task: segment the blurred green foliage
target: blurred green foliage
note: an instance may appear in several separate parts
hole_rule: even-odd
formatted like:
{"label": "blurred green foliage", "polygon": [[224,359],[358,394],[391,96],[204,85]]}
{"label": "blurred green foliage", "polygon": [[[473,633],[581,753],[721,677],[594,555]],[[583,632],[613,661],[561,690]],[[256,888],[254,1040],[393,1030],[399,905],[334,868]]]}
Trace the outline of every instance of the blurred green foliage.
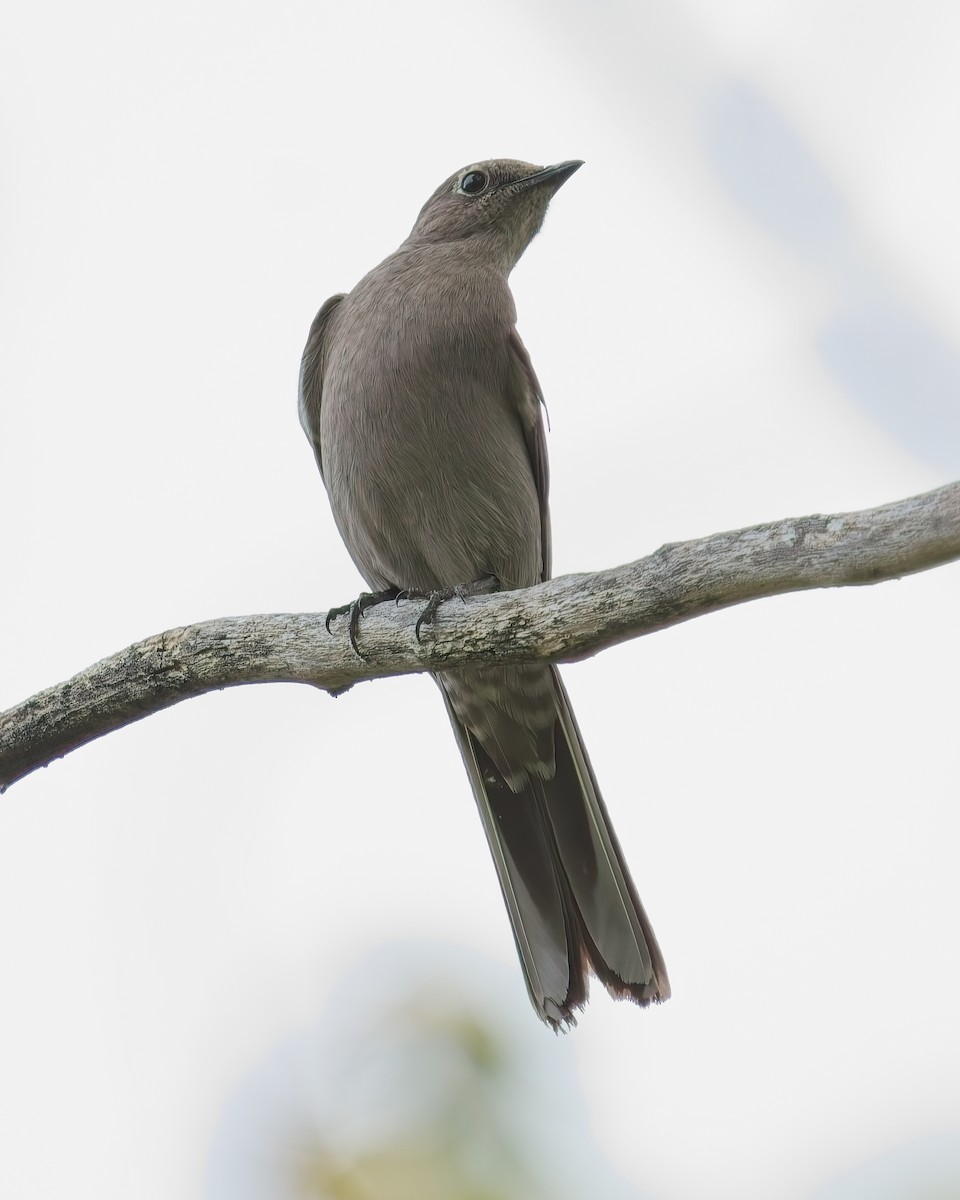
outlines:
{"label": "blurred green foliage", "polygon": [[[538,1200],[556,1196],[556,1189],[525,1143],[523,1126],[515,1122],[520,1069],[506,1037],[489,1019],[464,1008],[462,996],[439,995],[435,985],[390,1008],[365,1046],[357,1049],[360,1060],[378,1057],[390,1086],[374,1088],[373,1104],[391,1115],[365,1143],[346,1153],[340,1136],[335,1145],[318,1139],[306,1147],[299,1164],[299,1183],[304,1200],[515,1200]],[[376,1112],[367,1114],[377,1126]]]}

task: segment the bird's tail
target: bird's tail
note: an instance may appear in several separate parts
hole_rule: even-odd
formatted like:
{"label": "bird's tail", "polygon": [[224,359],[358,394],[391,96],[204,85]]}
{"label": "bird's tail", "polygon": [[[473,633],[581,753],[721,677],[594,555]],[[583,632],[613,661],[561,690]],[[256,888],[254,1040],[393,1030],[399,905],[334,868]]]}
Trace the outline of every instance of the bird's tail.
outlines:
{"label": "bird's tail", "polygon": [[556,713],[554,774],[549,779],[530,778],[515,792],[473,733],[462,722],[442,689],[476,798],[510,918],[530,997],[540,1018],[555,1029],[575,1024],[574,1011],[587,1001],[589,972],[595,974],[615,998],[629,998],[642,1005],[669,998],[670,986],[659,947],[630,876],[595,779],[568,697],[556,670],[551,668]]}

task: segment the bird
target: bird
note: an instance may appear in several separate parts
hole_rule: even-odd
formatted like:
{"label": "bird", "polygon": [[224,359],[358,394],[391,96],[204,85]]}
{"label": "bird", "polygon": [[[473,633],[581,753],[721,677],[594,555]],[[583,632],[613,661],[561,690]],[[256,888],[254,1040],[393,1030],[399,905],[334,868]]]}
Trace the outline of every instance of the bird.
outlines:
{"label": "bird", "polygon": [[[322,305],[310,328],[299,373],[299,416],[315,456],[338,530],[358,570],[372,591],[328,613],[327,626],[346,615],[355,650],[362,615],[372,604],[407,596],[425,601],[415,632],[434,621],[444,600],[529,587],[550,577],[551,551],[544,402],[539,382],[518,331],[508,276],[540,229],[553,194],[584,164],[576,159],[545,167],[507,158],[471,164],[446,178],[424,204],[407,239],[348,293],[335,294]],[[498,875],[530,999],[539,1017],[555,1031],[569,1029],[587,999],[591,973],[614,996],[645,1005],[669,998],[670,987],[664,961],[619,845],[560,675],[552,665],[490,665],[435,674],[463,758]]]}

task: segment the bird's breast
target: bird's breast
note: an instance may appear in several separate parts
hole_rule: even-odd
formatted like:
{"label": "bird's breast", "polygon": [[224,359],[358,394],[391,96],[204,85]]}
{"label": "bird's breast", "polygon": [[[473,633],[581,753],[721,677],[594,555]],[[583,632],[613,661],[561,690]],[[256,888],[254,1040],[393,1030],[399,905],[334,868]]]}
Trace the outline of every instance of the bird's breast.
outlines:
{"label": "bird's breast", "polygon": [[540,548],[539,504],[513,392],[516,375],[501,305],[478,303],[475,283],[444,280],[437,286],[402,278],[379,280],[345,299],[325,369],[321,417],[324,477],[338,524],[353,557],[372,586],[430,589],[451,586],[493,573],[508,586],[526,586],[539,578]]}

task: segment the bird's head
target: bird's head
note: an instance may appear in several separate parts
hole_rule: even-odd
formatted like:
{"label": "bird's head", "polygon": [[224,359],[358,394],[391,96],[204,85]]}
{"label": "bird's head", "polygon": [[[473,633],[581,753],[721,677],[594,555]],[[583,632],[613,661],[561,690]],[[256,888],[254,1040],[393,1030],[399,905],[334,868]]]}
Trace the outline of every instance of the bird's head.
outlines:
{"label": "bird's head", "polygon": [[578,160],[566,161],[552,166],[542,167],[521,161],[501,159],[476,163],[458,171],[441,184],[423,206],[409,239],[410,243],[448,243],[473,240],[494,258],[502,259],[507,270],[513,267],[541,226],[550,200],[557,190],[583,163]]}

